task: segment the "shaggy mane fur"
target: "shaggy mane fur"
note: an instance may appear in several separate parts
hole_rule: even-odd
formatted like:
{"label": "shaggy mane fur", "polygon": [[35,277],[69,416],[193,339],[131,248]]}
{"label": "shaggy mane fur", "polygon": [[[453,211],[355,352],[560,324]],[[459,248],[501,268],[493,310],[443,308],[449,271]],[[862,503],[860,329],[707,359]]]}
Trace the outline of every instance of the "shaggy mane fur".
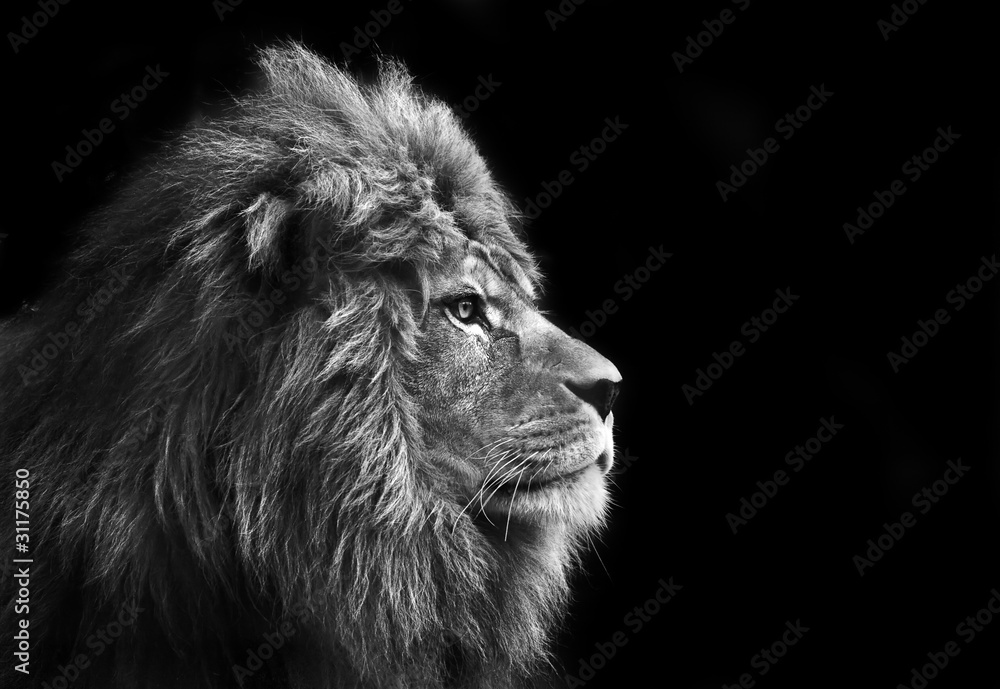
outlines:
{"label": "shaggy mane fur", "polygon": [[[447,245],[468,237],[506,249],[535,280],[535,265],[513,230],[514,211],[448,107],[420,95],[400,65],[384,63],[377,82],[365,87],[297,44],[263,50],[264,89],[235,103],[229,115],[186,132],[85,223],[86,242],[68,261],[66,282],[0,329],[0,448],[6,502],[18,468],[31,471],[31,682],[52,684],[81,653],[87,657],[72,687],[519,687],[543,664],[548,622],[564,601],[564,568],[552,568],[546,543],[501,549],[474,528],[454,528],[459,506],[439,496],[436,472],[423,461],[413,396],[401,367],[413,358],[426,278]],[[7,644],[18,619],[8,576],[1,624]],[[23,679],[5,651],[3,679]]]}

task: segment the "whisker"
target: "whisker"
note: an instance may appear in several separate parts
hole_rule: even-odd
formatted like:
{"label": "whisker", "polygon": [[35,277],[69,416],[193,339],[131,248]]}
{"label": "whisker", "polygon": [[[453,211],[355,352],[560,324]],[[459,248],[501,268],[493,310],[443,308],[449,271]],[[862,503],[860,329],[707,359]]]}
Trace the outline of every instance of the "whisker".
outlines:
{"label": "whisker", "polygon": [[506,527],[505,529],[504,540],[506,543],[508,537],[511,514],[514,498],[515,498],[517,489],[519,485],[521,477],[523,474],[524,469],[523,468],[520,474],[519,473],[518,479],[515,485],[510,504],[508,510],[508,515]]}
{"label": "whisker", "polygon": [[471,505],[475,500],[475,494],[465,505],[456,517],[452,530],[451,535],[453,536],[461,517],[465,512]]}
{"label": "whisker", "polygon": [[[523,475],[523,471],[528,467],[520,465],[526,465],[533,457],[537,455],[536,451],[524,459],[511,470],[507,472],[490,495],[486,500],[487,503],[504,484],[509,482],[519,470]],[[518,477],[518,483],[520,480],[520,474]]]}
{"label": "whisker", "polygon": [[483,515],[492,526],[495,526],[485,512],[484,495],[489,486],[499,473],[508,465],[512,462],[516,461],[516,452],[512,449],[506,449],[501,452],[494,465],[483,480],[480,487],[474,495],[466,507],[471,506],[478,496],[480,504],[480,509],[477,515]]}
{"label": "whisker", "polygon": [[609,579],[609,581],[613,581],[611,576],[597,549],[596,545],[588,532],[587,537],[592,549]]}
{"label": "whisker", "polygon": [[495,461],[493,465],[487,473],[486,477],[482,481],[483,485],[488,484],[492,479],[496,475],[504,469],[512,460],[516,460],[518,454],[513,449],[503,451]]}
{"label": "whisker", "polygon": [[[511,455],[505,455],[502,462],[494,466],[483,481],[478,494],[480,498],[481,514],[485,507],[483,498],[486,491],[495,481],[498,488],[504,484],[513,474],[507,467],[513,464],[514,466],[513,471],[516,471],[517,464],[520,461],[516,454],[512,453]],[[489,498],[484,501],[488,502]]]}
{"label": "whisker", "polygon": [[[509,442],[514,439],[507,437],[487,444],[477,449],[462,460],[463,462],[468,460],[478,453],[489,448],[484,459],[489,460],[490,456],[502,445]],[[473,495],[460,511],[455,520],[452,530],[452,535],[454,535],[458,523],[462,516],[471,505],[475,502],[478,496],[482,501],[482,494],[485,487],[485,483]],[[501,458],[505,458],[510,450],[503,450],[500,455]]]}
{"label": "whisker", "polygon": [[508,509],[508,515],[505,528],[504,541],[508,538],[510,521],[512,517],[513,502],[516,497],[516,493],[531,464],[537,463],[526,483],[528,486],[538,476],[548,470],[555,458],[547,458],[552,452],[552,447],[542,452],[534,451],[526,456],[519,455],[515,448],[503,446],[516,439],[509,437],[504,438],[485,445],[469,455],[466,460],[486,450],[484,458],[491,465],[486,475],[482,480],[480,486],[462,508],[456,518],[452,530],[453,535],[461,518],[478,500],[479,506],[476,516],[484,516],[491,526],[496,526],[485,510],[496,493],[516,477],[515,483]]}
{"label": "whisker", "polygon": [[464,462],[467,461],[479,453],[489,448],[485,455],[484,459],[488,459],[493,451],[497,449],[499,446],[512,440],[512,438],[506,437],[490,442],[471,453],[460,461]]}
{"label": "whisker", "polygon": [[[545,464],[540,466],[531,476],[528,481],[528,485],[540,474],[548,470],[554,460],[554,457],[547,460]],[[550,449],[546,449],[539,460],[540,464],[551,451],[551,447]]]}

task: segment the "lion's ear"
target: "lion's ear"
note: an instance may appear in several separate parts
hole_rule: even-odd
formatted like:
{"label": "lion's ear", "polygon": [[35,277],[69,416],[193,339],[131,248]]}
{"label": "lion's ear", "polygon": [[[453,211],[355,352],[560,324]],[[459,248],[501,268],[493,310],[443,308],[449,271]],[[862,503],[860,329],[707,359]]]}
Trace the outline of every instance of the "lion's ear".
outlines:
{"label": "lion's ear", "polygon": [[288,245],[288,235],[291,229],[294,204],[269,192],[263,192],[248,207],[241,212],[248,248],[249,266],[250,270],[278,270],[289,257],[283,256],[283,248]]}

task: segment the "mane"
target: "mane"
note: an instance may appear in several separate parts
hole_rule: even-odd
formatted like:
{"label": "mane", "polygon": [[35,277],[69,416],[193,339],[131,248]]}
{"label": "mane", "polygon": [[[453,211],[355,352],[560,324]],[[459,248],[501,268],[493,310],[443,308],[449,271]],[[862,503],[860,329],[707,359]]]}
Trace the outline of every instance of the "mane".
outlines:
{"label": "mane", "polygon": [[[509,687],[527,677],[543,659],[547,622],[564,602],[566,562],[552,566],[553,543],[540,536],[515,548],[499,548],[472,525],[457,523],[458,505],[445,497],[439,472],[424,459],[412,390],[402,368],[416,356],[415,337],[427,295],[419,292],[448,245],[472,239],[505,248],[534,280],[539,275],[516,227],[516,213],[448,107],[419,93],[402,66],[387,60],[369,87],[295,43],[261,51],[261,92],[238,98],[227,115],[183,132],[83,224],[84,243],[67,259],[64,283],[0,328],[0,455],[5,483],[18,467],[30,470],[32,681],[48,682],[80,652],[91,662],[73,686],[332,686]],[[132,609],[136,617],[98,654],[86,640]],[[3,611],[3,629],[16,628],[12,602]],[[275,658],[257,653],[268,642]],[[13,598],[8,576],[3,601]]]}

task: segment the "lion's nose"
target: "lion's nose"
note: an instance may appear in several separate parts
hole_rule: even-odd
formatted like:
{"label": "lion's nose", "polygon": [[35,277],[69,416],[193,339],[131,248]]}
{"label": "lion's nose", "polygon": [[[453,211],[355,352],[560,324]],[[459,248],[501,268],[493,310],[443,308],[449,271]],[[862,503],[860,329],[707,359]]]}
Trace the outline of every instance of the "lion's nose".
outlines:
{"label": "lion's nose", "polygon": [[590,386],[580,386],[567,380],[566,386],[581,399],[595,407],[603,421],[607,419],[619,391],[619,383],[607,379],[595,380]]}
{"label": "lion's nose", "polygon": [[566,387],[584,401],[592,405],[598,412],[602,421],[606,420],[618,395],[620,383],[622,378],[617,368],[608,360],[587,346],[588,351],[587,366],[579,368],[575,375],[565,381]]}

